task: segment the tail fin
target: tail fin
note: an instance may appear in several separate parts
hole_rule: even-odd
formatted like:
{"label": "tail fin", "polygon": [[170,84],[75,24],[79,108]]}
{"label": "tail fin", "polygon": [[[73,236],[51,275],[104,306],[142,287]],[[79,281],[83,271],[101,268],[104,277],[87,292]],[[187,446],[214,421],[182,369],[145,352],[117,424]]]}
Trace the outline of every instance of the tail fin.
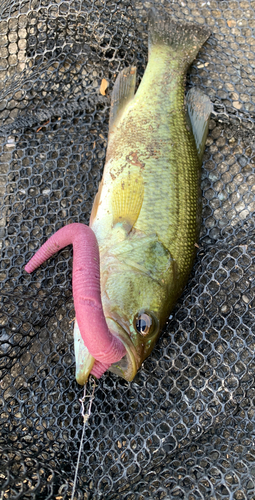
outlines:
{"label": "tail fin", "polygon": [[180,61],[183,61],[184,66],[191,64],[202,46],[209,37],[211,33],[207,27],[201,27],[200,25],[187,23],[176,21],[166,13],[162,13],[153,8],[149,12],[149,53],[154,45],[163,45],[171,47],[173,55],[180,58]]}

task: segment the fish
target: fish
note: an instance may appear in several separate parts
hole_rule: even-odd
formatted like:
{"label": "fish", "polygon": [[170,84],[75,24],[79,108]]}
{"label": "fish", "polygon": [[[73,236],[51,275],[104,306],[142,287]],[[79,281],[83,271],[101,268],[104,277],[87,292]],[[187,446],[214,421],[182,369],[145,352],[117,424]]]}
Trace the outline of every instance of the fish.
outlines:
{"label": "fish", "polygon": [[76,318],[74,326],[74,342],[76,365],[76,381],[83,385],[91,374],[99,378],[108,370],[131,382],[145,359],[150,355],[165,324],[188,280],[194,262],[201,223],[201,167],[212,107],[210,99],[201,91],[192,87],[185,97],[185,81],[187,70],[210,35],[209,28],[199,25],[176,21],[167,14],[151,9],[149,17],[148,63],[139,87],[136,91],[136,67],[132,65],[123,69],[116,79],[111,98],[108,145],[103,176],[93,203],[89,226],[75,223],[63,227],[45,243],[24,268],[30,272],[61,248],[72,243],[74,251],[73,284],[74,303]]}

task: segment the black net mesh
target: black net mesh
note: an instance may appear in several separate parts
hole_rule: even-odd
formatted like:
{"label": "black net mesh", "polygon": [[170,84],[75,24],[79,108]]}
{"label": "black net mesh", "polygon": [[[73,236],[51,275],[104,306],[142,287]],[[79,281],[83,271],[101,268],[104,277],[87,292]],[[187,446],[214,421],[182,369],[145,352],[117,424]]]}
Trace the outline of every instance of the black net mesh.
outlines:
{"label": "black net mesh", "polygon": [[[24,272],[24,265],[46,238],[67,222],[87,222],[103,168],[107,141],[110,94],[117,74],[125,66],[136,62],[140,81],[147,61],[147,17],[149,2],[130,0],[2,0],[0,10],[0,192],[2,200],[0,229],[2,250],[1,265],[0,401],[1,449],[0,471],[1,499],[70,499],[82,427],[79,398],[83,389],[76,384],[72,332],[73,308],[71,284],[71,249],[65,249],[30,276]],[[255,459],[254,378],[255,374],[254,297],[255,247],[254,234],[255,190],[254,153],[255,73],[254,1],[161,0],[161,7],[171,12],[175,18],[210,25],[213,35],[201,50],[188,75],[187,85],[203,88],[214,104],[202,175],[203,201],[203,221],[197,259],[189,282],[152,354],[145,362],[131,384],[111,374],[104,375],[97,385],[90,425],[86,430],[75,499],[209,499],[251,500],[255,498]],[[110,84],[106,96],[100,95],[99,88],[103,78]]]}

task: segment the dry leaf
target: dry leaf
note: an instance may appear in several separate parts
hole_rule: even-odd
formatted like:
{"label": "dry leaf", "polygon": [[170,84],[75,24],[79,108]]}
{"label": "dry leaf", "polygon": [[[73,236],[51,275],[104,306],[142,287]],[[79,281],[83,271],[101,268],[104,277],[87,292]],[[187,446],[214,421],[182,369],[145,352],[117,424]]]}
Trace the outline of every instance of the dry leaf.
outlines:
{"label": "dry leaf", "polygon": [[106,94],[106,89],[108,88],[109,84],[107,80],[103,78],[101,82],[100,88],[100,92],[104,97]]}
{"label": "dry leaf", "polygon": [[241,103],[238,101],[233,101],[233,106],[237,109],[241,109],[242,107],[242,103]]}
{"label": "dry leaf", "polygon": [[227,20],[227,23],[229,27],[235,27],[236,25],[236,21],[234,20]]}

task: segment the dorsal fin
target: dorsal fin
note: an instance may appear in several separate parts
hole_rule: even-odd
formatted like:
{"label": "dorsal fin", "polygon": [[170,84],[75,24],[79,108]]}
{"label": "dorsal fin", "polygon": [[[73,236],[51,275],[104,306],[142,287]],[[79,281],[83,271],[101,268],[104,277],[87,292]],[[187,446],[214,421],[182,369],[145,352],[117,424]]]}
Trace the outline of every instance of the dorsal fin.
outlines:
{"label": "dorsal fin", "polygon": [[127,105],[133,98],[135,90],[136,80],[136,67],[132,66],[123,69],[118,76],[115,82],[114,87],[112,92],[111,103],[110,117],[109,126],[109,133],[111,133],[114,127],[118,124],[125,109]]}
{"label": "dorsal fin", "polygon": [[213,109],[213,107],[209,97],[200,90],[195,88],[191,88],[187,93],[186,98],[188,117],[191,123],[192,129],[196,144],[198,154],[200,162],[202,162],[206,139],[208,134],[208,129],[210,116]]}

